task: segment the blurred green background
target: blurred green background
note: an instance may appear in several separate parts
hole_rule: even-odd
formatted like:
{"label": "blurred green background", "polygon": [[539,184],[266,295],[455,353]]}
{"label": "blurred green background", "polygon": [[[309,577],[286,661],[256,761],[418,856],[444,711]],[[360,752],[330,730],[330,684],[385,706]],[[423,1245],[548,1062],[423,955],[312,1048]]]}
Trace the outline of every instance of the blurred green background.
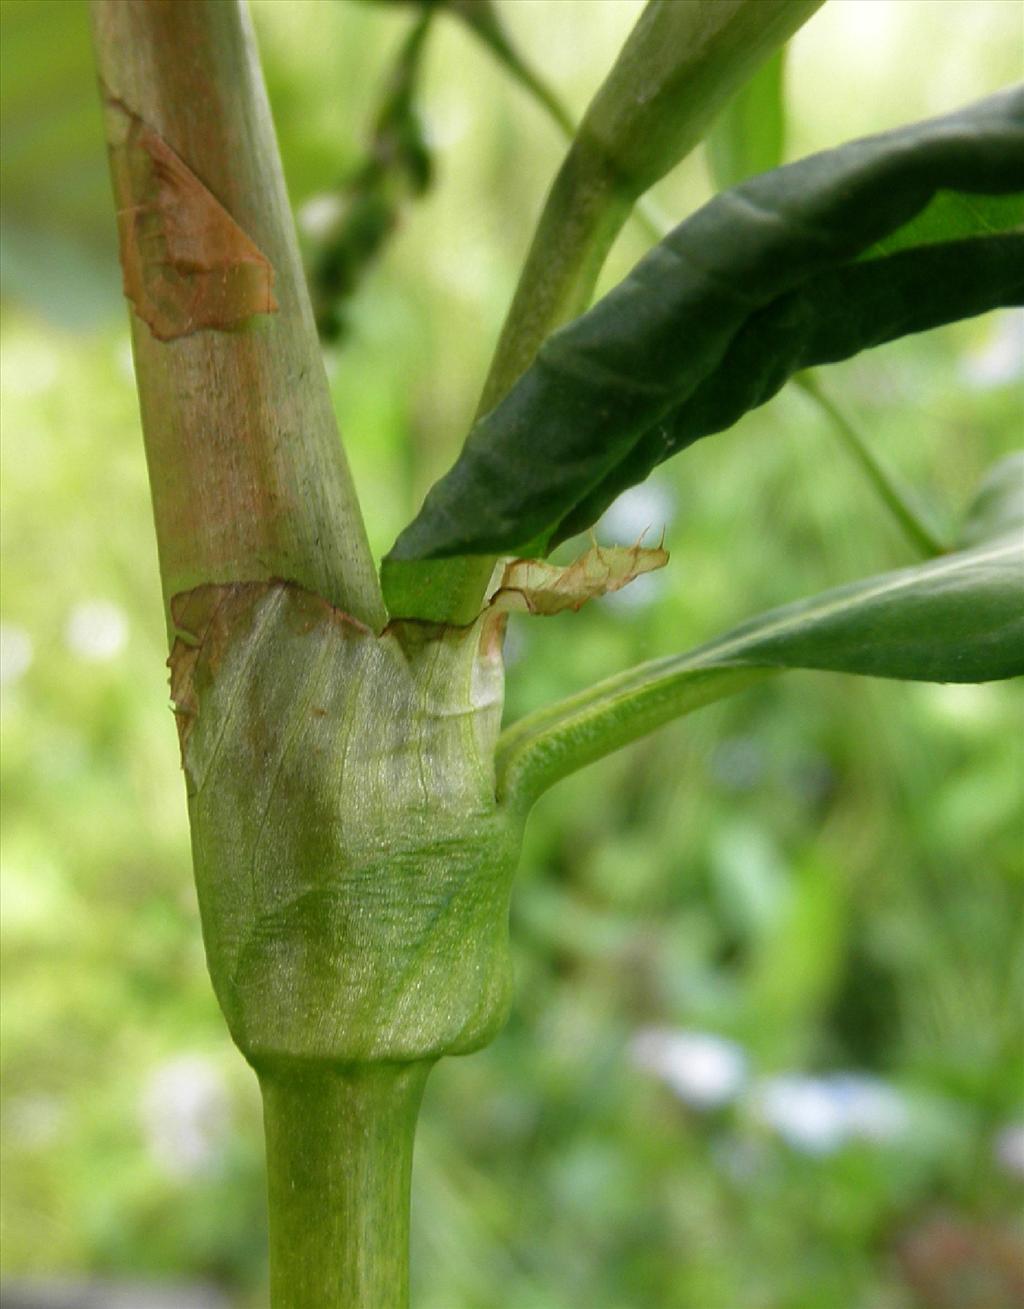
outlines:
{"label": "blurred green background", "polygon": [[[779,680],[698,714],[558,786],[534,813],[513,907],[518,996],[510,1025],[488,1051],[438,1067],[428,1088],[413,1180],[416,1309],[947,1309],[1006,1309],[1024,1304],[1019,1221],[1024,1164],[1021,1046],[1024,878],[1020,816],[1024,707],[1018,686],[921,687],[803,674]],[[2,332],[3,1268],[6,1282],[53,1278],[209,1283],[238,1307],[266,1303],[261,1125],[256,1083],[230,1044],[206,976],[190,870],[184,793],[168,702],[158,574],[84,5],[75,0],[3,0],[4,311]],[[540,202],[563,148],[555,127],[456,22],[442,19],[433,31],[421,101],[438,175],[349,305],[347,338],[325,358],[376,552],[385,550],[460,445]],[[600,532],[607,541],[665,529],[671,566],[573,617],[516,622],[510,634],[509,718],[634,662],[695,644],[756,610],[912,558],[859,473],[805,397],[789,390],[729,433],[698,445],[612,509]],[[793,43],[789,67],[790,157],[958,105],[1021,76],[1022,10],[1015,0],[832,0]],[[1022,316],[1002,313],[903,342],[831,370],[824,380],[885,457],[952,519],[987,465],[1021,439]],[[256,0],[253,7],[290,190],[307,240],[314,239],[325,193],[358,164],[379,84],[412,18],[408,9],[342,0]],[[500,11],[523,51],[580,114],[641,7],[636,0],[505,0]],[[700,152],[657,188],[658,207],[680,218],[710,194]],[[606,273],[619,278],[645,248],[640,230],[626,229]]]}

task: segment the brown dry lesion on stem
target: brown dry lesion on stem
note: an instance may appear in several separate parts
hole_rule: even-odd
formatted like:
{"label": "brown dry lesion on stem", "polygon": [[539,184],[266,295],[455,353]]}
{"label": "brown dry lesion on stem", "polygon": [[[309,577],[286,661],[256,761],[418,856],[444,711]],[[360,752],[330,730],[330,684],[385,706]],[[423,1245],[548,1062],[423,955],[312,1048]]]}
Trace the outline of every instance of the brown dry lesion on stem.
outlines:
{"label": "brown dry lesion on stem", "polygon": [[268,259],[188,165],[156,131],[118,97],[105,94],[113,177],[118,202],[117,221],[125,294],[157,340],[169,341],[206,329],[229,331],[238,328],[255,315],[274,313],[279,308],[273,294],[274,271]]}

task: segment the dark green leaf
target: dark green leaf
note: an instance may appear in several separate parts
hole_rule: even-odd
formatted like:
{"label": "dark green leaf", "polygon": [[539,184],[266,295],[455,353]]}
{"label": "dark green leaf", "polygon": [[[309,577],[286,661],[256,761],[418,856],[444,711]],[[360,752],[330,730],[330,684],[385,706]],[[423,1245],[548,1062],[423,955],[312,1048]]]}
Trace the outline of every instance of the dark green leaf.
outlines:
{"label": "dark green leaf", "polygon": [[851,356],[870,346],[1024,298],[1024,232],[992,232],[988,218],[970,237],[903,248],[865,261],[859,257],[905,229],[942,192],[993,197],[1024,191],[1024,88],[1013,88],[952,115],[845,145],[751,179],[711,201],[642,260],[630,276],[589,312],[550,338],[510,394],[475,426],[456,465],[430,494],[420,515],[397,541],[391,558],[412,559],[490,552],[537,552],[592,523],[620,491],[644,478],[655,465],[700,437],[729,425],[774,394],[794,370]]}
{"label": "dark green leaf", "polygon": [[743,414],[772,398],[796,371],[834,362],[894,339],[986,311],[1001,304],[1018,302],[1024,295],[1024,237],[1013,234],[903,251],[887,258],[849,264],[818,276],[803,289],[780,297],[750,317],[733,338],[718,364],[674,413],[639,440],[626,458],[566,517],[555,534],[555,541],[579,532],[596,520],[621,491],[643,480],[654,466],[699,438],[731,427]]}

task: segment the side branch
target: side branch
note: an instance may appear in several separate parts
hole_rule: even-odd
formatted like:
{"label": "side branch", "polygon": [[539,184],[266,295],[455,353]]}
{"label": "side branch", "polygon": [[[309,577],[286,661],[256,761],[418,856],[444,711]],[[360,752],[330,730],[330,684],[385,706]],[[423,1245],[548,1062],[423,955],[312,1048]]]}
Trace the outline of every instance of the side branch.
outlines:
{"label": "side branch", "polygon": [[[533,362],[540,346],[555,330],[586,310],[608,253],[639,198],[697,145],[717,114],[742,83],[819,8],[823,0],[650,0],[581,122],[545,202],[479,401],[477,420],[494,409]],[[393,612],[440,621],[467,623],[477,615],[497,556],[488,555],[384,562],[384,585]],[[645,210],[645,225],[652,226],[651,214]]]}

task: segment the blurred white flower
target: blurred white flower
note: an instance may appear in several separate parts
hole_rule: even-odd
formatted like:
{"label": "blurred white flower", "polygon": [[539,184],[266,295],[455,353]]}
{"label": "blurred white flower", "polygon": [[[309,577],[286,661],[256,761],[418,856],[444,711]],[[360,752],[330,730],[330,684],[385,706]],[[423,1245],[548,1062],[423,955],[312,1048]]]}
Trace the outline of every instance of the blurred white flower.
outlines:
{"label": "blurred white flower", "polygon": [[888,1142],[903,1133],[907,1125],[908,1114],[905,1100],[896,1090],[880,1080],[860,1074],[844,1073],[821,1077],[787,1074],[762,1079],[752,1090],[751,1105],[755,1117],[774,1130],[793,1148],[809,1154],[822,1155],[832,1153],[851,1140],[864,1140],[876,1143]]}
{"label": "blurred white flower", "polygon": [[997,1134],[993,1149],[995,1160],[1004,1171],[1016,1177],[1024,1178],[1024,1122],[1018,1122],[1006,1126]]}
{"label": "blurred white flower", "polygon": [[966,355],[960,369],[963,379],[977,389],[988,389],[1011,383],[1024,376],[1024,311],[1014,310],[1000,314],[995,318],[989,338],[983,346]]}
{"label": "blurred white flower", "polygon": [[23,628],[10,624],[2,624],[0,628],[0,685],[6,686],[15,684],[29,668],[33,659],[33,644],[30,636]]}
{"label": "blurred white flower", "polygon": [[755,1087],[752,1097],[752,1106],[755,1117],[776,1131],[793,1147],[810,1154],[827,1154],[838,1148],[844,1140],[844,1116],[823,1080],[793,1075],[782,1075],[765,1079]]}
{"label": "blurred white flower", "polygon": [[733,1042],[714,1034],[653,1028],[646,1028],[635,1034],[630,1047],[631,1060],[638,1067],[659,1077],[682,1100],[695,1108],[707,1110],[721,1106],[735,1099],[745,1084],[747,1073],[747,1059],[741,1048]]}
{"label": "blurred white flower", "polygon": [[70,614],[65,629],[65,639],[72,652],[87,660],[101,662],[114,658],[125,646],[128,635],[128,622],[124,611],[114,603],[102,600],[89,600],[75,605]]}
{"label": "blurred white flower", "polygon": [[335,193],[323,193],[314,196],[302,204],[297,213],[297,222],[300,229],[305,235],[316,238],[326,237],[338,222],[344,212],[344,201]]}
{"label": "blurred white flower", "polygon": [[674,512],[674,503],[670,492],[657,482],[650,481],[626,490],[609,507],[599,522],[599,534],[602,540],[610,540],[620,544],[630,544],[648,533],[655,545],[663,529],[671,522]]}
{"label": "blurred white flower", "polygon": [[148,1147],[154,1160],[171,1176],[185,1179],[216,1168],[229,1127],[229,1109],[227,1091],[220,1073],[210,1061],[198,1055],[184,1055],[157,1066],[149,1077],[142,1094],[141,1114]]}
{"label": "blurred white flower", "polygon": [[735,736],[723,739],[713,750],[709,766],[709,770],[717,783],[727,790],[740,792],[752,789],[758,785],[764,776],[766,764],[764,747],[752,736]]}
{"label": "blurred white flower", "polygon": [[472,112],[464,101],[450,99],[444,103],[434,101],[429,104],[423,114],[423,129],[427,143],[432,149],[441,150],[451,147],[464,139],[471,124]]}
{"label": "blurred white flower", "polygon": [[844,1110],[848,1137],[880,1144],[894,1140],[903,1135],[909,1124],[908,1104],[902,1094],[881,1079],[858,1073],[839,1073],[827,1079],[833,1095]]}

